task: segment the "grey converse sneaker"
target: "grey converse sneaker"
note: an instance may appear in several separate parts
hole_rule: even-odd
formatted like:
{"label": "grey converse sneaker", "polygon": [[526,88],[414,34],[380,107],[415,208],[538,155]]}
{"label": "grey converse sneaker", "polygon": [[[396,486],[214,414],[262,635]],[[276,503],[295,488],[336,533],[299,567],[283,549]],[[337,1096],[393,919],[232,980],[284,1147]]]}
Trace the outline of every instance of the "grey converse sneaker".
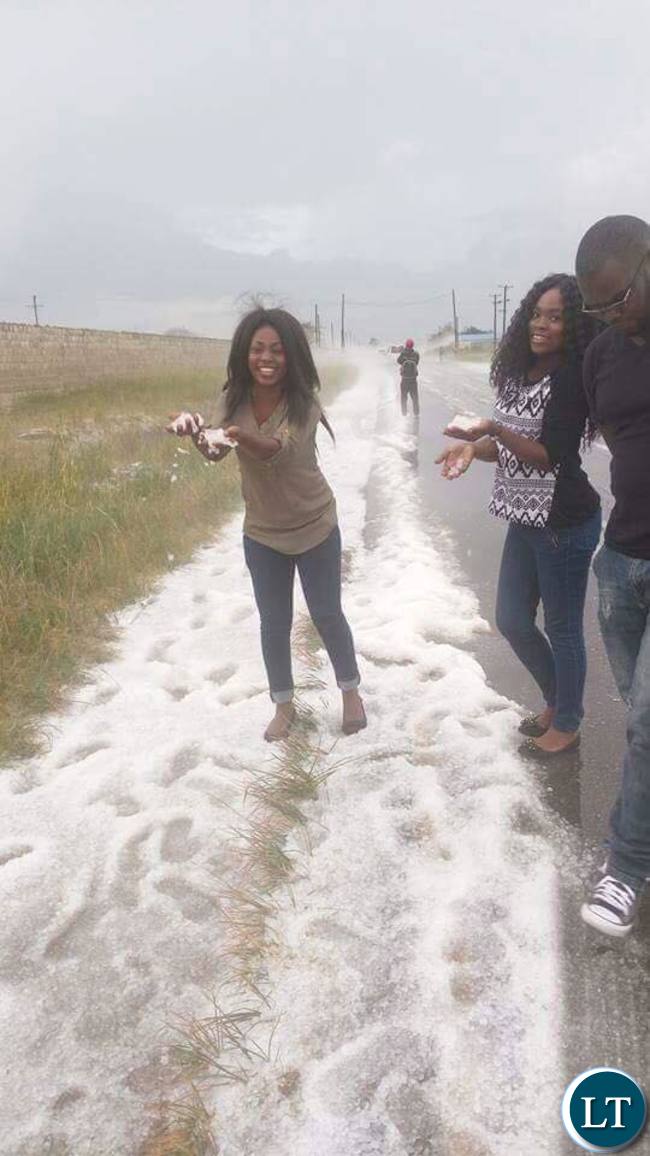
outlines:
{"label": "grey converse sneaker", "polygon": [[643,889],[643,883],[639,880],[639,888],[635,889],[614,876],[606,873],[606,866],[603,873],[593,889],[588,901],[581,906],[582,920],[597,930],[616,937],[625,937],[632,929],[636,921],[639,904]]}

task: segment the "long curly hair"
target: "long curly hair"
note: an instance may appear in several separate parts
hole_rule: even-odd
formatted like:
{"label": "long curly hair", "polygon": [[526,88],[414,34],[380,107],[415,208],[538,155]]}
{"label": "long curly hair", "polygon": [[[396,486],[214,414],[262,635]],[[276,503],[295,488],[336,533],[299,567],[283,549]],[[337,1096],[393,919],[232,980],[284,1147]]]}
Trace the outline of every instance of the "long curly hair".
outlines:
{"label": "long curly hair", "polygon": [[[520,387],[535,359],[530,343],[529,324],[536,305],[542,295],[551,289],[558,288],[563,301],[564,344],[561,363],[581,375],[582,360],[587,347],[603,326],[582,312],[582,297],[575,277],[565,274],[551,274],[534,284],[522,300],[519,307],[514,314],[503,338],[496,350],[491,364],[490,379],[499,399],[507,402]],[[586,424],[585,439],[589,443],[597,433],[589,417]]]}
{"label": "long curly hair", "polygon": [[[298,426],[304,425],[320,389],[319,376],[303,326],[294,316],[284,309],[257,307],[249,312],[240,320],[233,335],[227,367],[227,379],[223,388],[226,395],[226,422],[230,421],[240,404],[248,400],[252,392],[253,382],[248,363],[249,351],[255,333],[264,326],[270,326],[276,331],[283,347],[286,360],[286,376],[283,383],[289,422]],[[325,415],[321,410],[321,421],[334,439],[333,431]]]}

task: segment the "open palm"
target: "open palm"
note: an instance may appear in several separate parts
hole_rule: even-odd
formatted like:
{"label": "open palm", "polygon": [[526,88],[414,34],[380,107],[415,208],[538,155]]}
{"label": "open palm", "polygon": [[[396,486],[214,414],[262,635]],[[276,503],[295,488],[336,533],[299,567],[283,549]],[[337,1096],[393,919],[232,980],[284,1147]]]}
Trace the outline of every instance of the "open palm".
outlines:
{"label": "open palm", "polygon": [[441,476],[453,481],[467,471],[475,456],[475,449],[472,443],[465,443],[455,443],[447,448],[436,459],[436,464],[442,464]]}

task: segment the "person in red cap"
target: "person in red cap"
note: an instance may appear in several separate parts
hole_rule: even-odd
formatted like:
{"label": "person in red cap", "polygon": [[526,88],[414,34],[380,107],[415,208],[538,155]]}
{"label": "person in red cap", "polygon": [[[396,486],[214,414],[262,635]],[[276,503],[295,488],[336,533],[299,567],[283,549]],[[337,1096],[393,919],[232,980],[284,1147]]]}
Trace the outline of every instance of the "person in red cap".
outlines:
{"label": "person in red cap", "polygon": [[402,415],[406,416],[409,396],[410,396],[414,415],[419,416],[418,375],[419,353],[415,350],[413,338],[407,338],[397,360],[401,375],[401,407]]}

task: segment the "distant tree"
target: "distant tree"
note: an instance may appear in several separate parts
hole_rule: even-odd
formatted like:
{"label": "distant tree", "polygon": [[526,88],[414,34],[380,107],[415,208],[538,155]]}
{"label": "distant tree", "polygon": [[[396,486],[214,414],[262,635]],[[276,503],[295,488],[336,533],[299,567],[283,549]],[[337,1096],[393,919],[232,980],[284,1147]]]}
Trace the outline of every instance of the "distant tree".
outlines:
{"label": "distant tree", "polygon": [[369,341],[369,345],[372,346],[378,346],[379,344],[379,340],[375,337],[371,337]]}
{"label": "distant tree", "polygon": [[195,337],[197,335],[187,328],[182,326],[177,327],[172,327],[164,331],[164,335],[180,337]]}
{"label": "distant tree", "polygon": [[438,328],[438,330],[433,333],[429,334],[427,338],[428,342],[433,342],[438,340],[442,337],[449,335],[453,335],[454,328],[452,323],[446,323]]}

